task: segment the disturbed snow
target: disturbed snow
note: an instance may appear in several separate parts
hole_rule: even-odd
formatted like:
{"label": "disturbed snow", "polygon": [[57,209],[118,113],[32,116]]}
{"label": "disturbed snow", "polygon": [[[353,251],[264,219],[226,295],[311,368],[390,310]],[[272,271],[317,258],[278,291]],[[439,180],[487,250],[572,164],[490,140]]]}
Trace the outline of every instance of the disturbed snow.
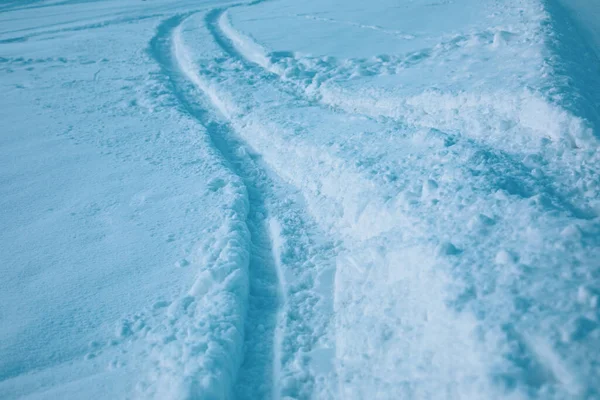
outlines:
{"label": "disturbed snow", "polygon": [[496,399],[590,399],[600,397],[600,257],[598,119],[600,89],[598,7],[589,1],[523,0],[402,1],[282,0],[245,2],[205,1],[28,0],[0,2],[1,225],[0,398],[314,399]]}

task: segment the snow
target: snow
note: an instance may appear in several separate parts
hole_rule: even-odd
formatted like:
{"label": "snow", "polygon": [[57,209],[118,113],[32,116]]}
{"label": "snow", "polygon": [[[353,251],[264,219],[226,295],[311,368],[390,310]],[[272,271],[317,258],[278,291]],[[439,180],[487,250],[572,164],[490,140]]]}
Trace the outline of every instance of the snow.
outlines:
{"label": "snow", "polygon": [[583,39],[589,47],[589,51],[595,52],[598,56],[598,50],[600,47],[600,29],[597,22],[600,17],[600,5],[596,2],[588,0],[575,0],[571,1],[563,1],[557,2],[565,8],[572,14],[568,16],[572,19],[572,23],[576,28]]}
{"label": "snow", "polygon": [[592,0],[464,0],[460,2],[423,0],[276,0],[233,3],[219,0],[31,0],[0,2],[0,254],[0,398],[313,399],[535,399],[598,398],[600,353],[600,213],[598,136],[600,97],[598,6]]}

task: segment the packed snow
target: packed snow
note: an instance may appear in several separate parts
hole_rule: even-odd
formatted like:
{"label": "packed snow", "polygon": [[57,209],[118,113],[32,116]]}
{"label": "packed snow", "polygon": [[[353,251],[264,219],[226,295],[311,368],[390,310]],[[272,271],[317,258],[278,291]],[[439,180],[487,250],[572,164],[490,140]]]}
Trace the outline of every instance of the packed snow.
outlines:
{"label": "packed snow", "polygon": [[0,399],[599,399],[600,393],[600,2],[593,0],[239,0],[0,0]]}

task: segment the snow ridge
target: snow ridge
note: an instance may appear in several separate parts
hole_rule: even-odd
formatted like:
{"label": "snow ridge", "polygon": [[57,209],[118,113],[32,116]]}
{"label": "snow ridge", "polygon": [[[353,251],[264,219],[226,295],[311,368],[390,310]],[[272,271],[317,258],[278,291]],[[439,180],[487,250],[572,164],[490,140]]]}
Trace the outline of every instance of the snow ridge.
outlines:
{"label": "snow ridge", "polygon": [[[141,385],[144,397],[165,398],[200,398],[231,397],[239,366],[242,362],[244,334],[244,321],[248,312],[249,280],[249,270],[253,257],[252,232],[248,224],[248,216],[251,209],[251,198],[242,180],[236,175],[229,181],[215,182],[215,189],[228,191],[234,200],[232,206],[225,211],[225,220],[220,230],[220,241],[212,246],[214,255],[212,264],[207,265],[199,274],[187,294],[169,306],[166,316],[168,322],[154,335],[150,335],[149,339],[155,359],[155,367],[147,382]],[[161,24],[150,44],[150,52],[172,84],[172,90],[188,113],[203,123],[207,114],[188,103],[178,87],[171,42],[173,34],[186,15],[172,17]],[[224,127],[206,124],[207,133]]]}
{"label": "snow ridge", "polygon": [[[449,41],[402,57],[385,55],[378,56],[371,60],[338,60],[334,58],[305,56],[289,51],[271,53],[247,35],[232,27],[230,14],[224,11],[219,19],[219,26],[224,35],[244,58],[299,88],[307,96],[330,106],[373,117],[389,117],[412,125],[468,133],[477,139],[490,141],[493,145],[511,150],[518,146],[539,146],[540,138],[563,142],[570,146],[581,147],[595,146],[592,130],[581,117],[570,113],[553,102],[549,102],[540,90],[524,89],[492,93],[466,92],[458,94],[441,90],[427,90],[418,95],[397,93],[387,90],[363,89],[357,94],[355,89],[349,91],[336,83],[372,75],[393,75],[403,73],[407,68],[426,67],[428,59],[444,57],[453,58],[452,53],[463,51],[476,44],[492,54],[511,47],[506,45],[510,41],[516,41],[519,34],[532,46],[544,47],[546,42],[540,26],[532,26],[531,22],[520,32],[508,32],[499,28],[456,37]],[[509,144],[496,141],[497,135],[489,135],[490,130],[503,134],[507,131],[516,131],[518,141]],[[528,54],[542,69],[546,63],[540,49],[538,53]],[[554,63],[555,68],[562,68],[561,63]],[[529,17],[534,25],[537,17]],[[511,129],[518,124],[519,130]]]}

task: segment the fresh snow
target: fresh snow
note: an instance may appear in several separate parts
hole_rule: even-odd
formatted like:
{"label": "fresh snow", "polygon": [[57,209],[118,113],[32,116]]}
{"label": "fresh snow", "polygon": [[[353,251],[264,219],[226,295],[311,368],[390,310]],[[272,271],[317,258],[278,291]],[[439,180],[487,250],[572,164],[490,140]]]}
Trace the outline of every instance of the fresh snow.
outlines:
{"label": "fresh snow", "polygon": [[600,398],[600,130],[600,7],[595,0],[256,0],[0,0],[0,332],[0,398],[13,399],[593,399]]}

